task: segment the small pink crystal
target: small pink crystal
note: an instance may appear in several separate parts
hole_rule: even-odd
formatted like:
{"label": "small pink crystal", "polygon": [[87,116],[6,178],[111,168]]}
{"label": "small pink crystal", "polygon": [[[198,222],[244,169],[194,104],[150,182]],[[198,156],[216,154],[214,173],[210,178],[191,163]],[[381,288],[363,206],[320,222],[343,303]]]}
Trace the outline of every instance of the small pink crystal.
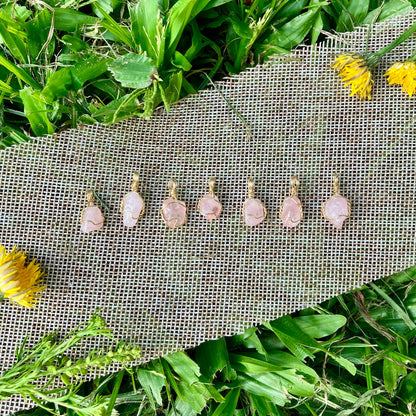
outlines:
{"label": "small pink crystal", "polygon": [[90,206],[85,208],[82,212],[81,219],[81,230],[83,233],[87,233],[98,230],[102,228],[104,223],[104,218],[100,209],[98,206]]}
{"label": "small pink crystal", "polygon": [[186,223],[186,211],[187,211],[185,203],[173,198],[169,198],[164,201],[162,205],[161,212],[163,218],[166,223],[167,227],[174,229],[179,227]]}
{"label": "small pink crystal", "polygon": [[297,226],[301,221],[303,216],[302,209],[302,205],[298,197],[294,196],[285,199],[281,206],[280,217],[282,221],[284,226],[292,228]]}
{"label": "small pink crystal", "polygon": [[329,200],[324,203],[323,208],[323,213],[325,218],[338,229],[342,229],[343,223],[350,215],[350,208],[349,201],[345,198],[340,195],[333,195]]}
{"label": "small pink crystal", "polygon": [[209,194],[205,194],[200,200],[198,204],[198,209],[201,214],[208,220],[212,220],[217,218],[220,216],[222,209],[222,205],[218,200],[217,196],[212,196]]}
{"label": "small pink crystal", "polygon": [[123,214],[123,222],[126,227],[131,227],[135,226],[137,222],[141,215],[144,208],[144,202],[140,195],[136,192],[132,191],[124,196],[122,203],[121,210]]}
{"label": "small pink crystal", "polygon": [[255,226],[261,223],[265,218],[267,213],[265,208],[261,201],[257,199],[247,199],[244,204],[243,209],[244,220],[247,226]]}

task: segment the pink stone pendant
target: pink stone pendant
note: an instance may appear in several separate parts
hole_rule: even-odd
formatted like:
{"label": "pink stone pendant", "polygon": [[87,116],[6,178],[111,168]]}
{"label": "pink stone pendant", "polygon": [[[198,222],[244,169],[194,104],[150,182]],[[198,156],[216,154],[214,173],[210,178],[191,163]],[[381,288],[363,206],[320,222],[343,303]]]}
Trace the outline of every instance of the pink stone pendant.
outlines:
{"label": "pink stone pendant", "polygon": [[299,187],[299,180],[297,176],[292,176],[290,183],[290,196],[285,199],[281,205],[279,214],[281,221],[282,219],[283,226],[291,228],[296,227],[300,223],[303,218],[303,211],[302,204],[300,200],[297,195]]}
{"label": "pink stone pendant", "polygon": [[349,200],[339,194],[339,175],[335,174],[333,178],[333,182],[334,194],[330,199],[323,204],[322,209],[322,213],[323,217],[331,223],[334,227],[338,229],[342,229],[343,224],[346,219],[350,217],[351,211],[351,206]]}
{"label": "pink stone pendant", "polygon": [[243,207],[243,218],[246,225],[251,227],[259,225],[265,219],[267,215],[267,211],[263,203],[258,199],[254,199],[254,181],[251,177],[248,181],[248,199],[244,202]]}
{"label": "pink stone pendant", "polygon": [[123,215],[123,225],[130,228],[136,225],[140,217],[144,215],[145,204],[142,198],[137,191],[139,187],[139,177],[138,172],[134,172],[133,176],[133,180],[131,186],[131,192],[127,193],[124,197],[121,203],[120,211]]}
{"label": "pink stone pendant", "polygon": [[187,210],[186,206],[184,202],[177,199],[177,183],[175,179],[170,179],[168,186],[170,193],[170,198],[163,201],[161,209],[161,214],[164,221],[168,228],[175,229],[185,224],[187,219]]}
{"label": "pink stone pendant", "polygon": [[216,219],[220,217],[222,210],[222,205],[219,200],[215,193],[214,189],[215,185],[215,178],[209,178],[209,193],[205,195],[199,200],[198,204],[197,209],[206,219],[210,221]]}
{"label": "pink stone pendant", "polygon": [[98,206],[94,205],[93,194],[92,190],[88,190],[86,194],[88,206],[84,208],[81,214],[81,232],[85,233],[89,233],[93,231],[99,230],[103,228],[104,222],[104,218],[100,209]]}

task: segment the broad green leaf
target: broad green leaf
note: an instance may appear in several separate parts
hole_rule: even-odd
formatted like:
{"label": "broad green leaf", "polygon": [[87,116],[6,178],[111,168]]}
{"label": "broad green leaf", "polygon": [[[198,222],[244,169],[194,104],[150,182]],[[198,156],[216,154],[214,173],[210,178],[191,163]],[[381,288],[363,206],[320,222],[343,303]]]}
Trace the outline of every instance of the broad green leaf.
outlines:
{"label": "broad green leaf", "polygon": [[176,67],[181,69],[186,72],[190,70],[192,68],[192,64],[187,60],[187,58],[178,51],[175,51],[174,56],[171,62]]}
{"label": "broad green leaf", "polygon": [[267,373],[271,371],[277,371],[281,370],[281,367],[273,364],[265,360],[264,357],[259,358],[242,354],[238,354],[230,353],[229,356],[231,365],[236,371],[246,373],[259,374],[263,373]]}
{"label": "broad green leaf", "polygon": [[274,387],[268,384],[264,384],[257,379],[246,374],[239,374],[237,378],[237,382],[239,383],[240,387],[250,393],[261,397],[265,397],[273,403],[280,406],[284,406],[289,400],[287,396],[284,392],[278,390]]}
{"label": "broad green leaf", "polygon": [[348,416],[354,414],[357,410],[361,408],[365,408],[366,405],[373,400],[374,397],[384,392],[384,388],[376,388],[374,389],[368,390],[359,397],[356,402],[352,404],[347,409],[340,411],[342,412],[337,413],[337,416]]}
{"label": "broad green leaf", "polygon": [[206,406],[207,402],[210,397],[207,397],[205,387],[201,384],[189,384],[183,381],[177,382],[177,389],[175,390],[181,400],[188,404],[195,412],[200,413],[205,406]]}
{"label": "broad green leaf", "polygon": [[276,405],[262,397],[258,396],[254,394],[248,394],[250,405],[251,410],[253,415],[257,414],[259,416],[284,416],[284,413],[279,410]]}
{"label": "broad green leaf", "polygon": [[324,14],[320,11],[317,15],[315,22],[314,22],[311,34],[311,43],[312,45],[316,44],[317,41],[322,29],[323,29],[324,26],[323,17]]}
{"label": "broad green leaf", "polygon": [[226,396],[224,402],[220,403],[212,415],[213,416],[233,416],[236,408],[240,392],[240,389],[236,388],[237,389],[232,389]]}
{"label": "broad green leaf", "polygon": [[141,49],[147,52],[147,55],[157,61],[158,55],[158,49],[156,43],[157,34],[158,16],[159,11],[158,2],[153,0],[141,0],[133,6],[129,6],[132,28],[132,37],[138,51]]}
{"label": "broad green leaf", "polygon": [[79,38],[80,37],[69,35],[63,35],[62,40],[69,49],[73,52],[79,52],[83,50],[86,50],[90,48],[88,44]]}
{"label": "broad green leaf", "polygon": [[[167,55],[167,59],[173,56],[174,52],[179,41],[186,26],[191,19],[191,14],[192,10],[196,4],[198,0],[178,0],[169,11],[167,15],[167,31],[166,33],[168,41]],[[207,0],[202,0],[205,2]]]}
{"label": "broad green leaf", "polygon": [[[106,13],[110,13],[114,11],[113,10],[121,4],[122,4],[124,0],[96,0],[95,3],[99,5]],[[94,3],[93,6],[94,11],[96,11],[96,8]],[[103,16],[99,14],[99,11],[98,13],[99,17],[102,17]]]}
{"label": "broad green leaf", "polygon": [[335,397],[339,400],[344,401],[351,403],[355,403],[358,399],[358,397],[351,394],[351,392],[338,388],[335,387],[328,383],[325,387],[329,394],[334,396]]}
{"label": "broad green leaf", "polygon": [[28,35],[27,42],[29,53],[33,63],[37,59],[41,49],[45,55],[46,52],[49,59],[52,57],[54,49],[55,39],[53,36],[49,41],[50,30],[52,22],[52,16],[49,10],[45,8],[42,12],[38,13],[35,18],[27,22],[25,26]]}
{"label": "broad green leaf", "polygon": [[315,22],[316,17],[320,10],[320,6],[315,6],[308,11],[292,19],[281,27],[275,32],[268,36],[263,43],[267,45],[269,44],[282,49],[288,50],[302,42],[307,35],[311,30]]}
{"label": "broad green leaf", "polygon": [[152,82],[152,76],[156,70],[151,59],[145,56],[134,53],[130,53],[119,58],[108,65],[108,69],[113,73],[115,79],[120,82],[122,86],[133,88],[147,88]]}
{"label": "broad green leaf", "polygon": [[290,326],[295,327],[291,330],[286,326],[289,321],[286,317],[282,317],[285,319],[280,318],[280,319],[263,325],[273,331],[283,343],[296,357],[302,361],[304,361],[306,357],[314,358],[314,356],[310,350],[311,349],[306,348],[304,343],[301,338],[305,341],[305,337],[307,337],[306,342],[306,346],[312,342],[311,338],[301,331],[299,327],[292,323]]}
{"label": "broad green leaf", "polygon": [[371,24],[376,22],[374,21],[380,22],[409,12],[413,10],[413,7],[410,1],[404,0],[393,0],[386,3],[367,14],[367,16],[363,19],[362,24]]}
{"label": "broad green leaf", "polygon": [[130,30],[123,26],[119,24],[103,9],[96,3],[94,4],[103,16],[103,18],[100,22],[102,26],[131,48],[133,48],[134,44]]}
{"label": "broad green leaf", "polygon": [[279,10],[276,16],[279,20],[280,19],[284,21],[295,17],[298,16],[308,3],[308,0],[293,0],[286,2],[283,7]]}
{"label": "broad green leaf", "polygon": [[143,112],[143,105],[137,101],[137,98],[148,90],[138,89],[118,99],[112,101],[106,105],[95,109],[91,111],[93,117],[97,119],[97,121],[102,122],[106,124],[112,124],[130,117],[137,115],[141,115]]}
{"label": "broad green leaf", "polygon": [[248,374],[254,377],[259,382],[263,383],[263,384],[272,386],[279,391],[288,392],[291,394],[302,397],[309,397],[313,395],[315,387],[315,385],[308,382],[301,374],[297,374],[294,369],[290,369],[286,370],[282,370],[277,372],[271,372],[259,374]]}
{"label": "broad green leaf", "polygon": [[163,374],[153,371],[149,369],[145,369],[138,367],[136,373],[137,378],[139,382],[145,391],[149,399],[152,409],[156,410],[155,400],[159,406],[162,406],[163,402],[161,394],[161,391],[165,384],[164,378]]}
{"label": "broad green leaf", "polygon": [[18,36],[12,34],[10,30],[10,26],[6,24],[0,20],[0,34],[5,44],[9,50],[12,55],[19,61],[23,63],[28,63],[28,53],[25,42]]}
{"label": "broad green leaf", "polygon": [[7,16],[11,19],[15,19],[23,23],[24,22],[32,15],[32,12],[26,8],[15,3],[13,4],[9,4],[4,7],[1,8],[1,11]]}
{"label": "broad green leaf", "polygon": [[231,0],[198,0],[194,7],[193,8],[192,13],[192,17],[196,17],[200,12],[208,10],[230,2]]}
{"label": "broad green leaf", "polygon": [[165,355],[164,360],[168,362],[173,370],[185,381],[190,385],[198,381],[201,374],[199,366],[183,351],[180,351],[166,356]]}
{"label": "broad green leaf", "polygon": [[235,32],[236,32],[237,36],[243,38],[247,39],[251,39],[253,35],[253,31],[247,23],[241,20],[236,16],[231,16],[230,19],[231,22]]}
{"label": "broad green leaf", "polygon": [[306,315],[293,318],[293,321],[298,325],[301,330],[313,338],[320,338],[325,337],[334,333],[340,328],[346,324],[347,320],[343,315],[319,315]]}
{"label": "broad green leaf", "polygon": [[245,330],[243,334],[239,334],[232,337],[229,340],[230,345],[241,345],[247,348],[254,348],[261,354],[267,357],[267,352],[257,334],[257,328],[253,327]]}
{"label": "broad green leaf", "polygon": [[73,87],[72,80],[71,69],[68,67],[53,72],[47,80],[46,84],[41,94],[45,99],[48,103],[52,103],[57,97],[62,97],[66,96]]}
{"label": "broad green leaf", "polygon": [[94,25],[100,20],[94,16],[90,16],[76,10],[67,8],[58,8],[60,7],[54,9],[54,26],[56,30],[60,30],[64,31],[71,32],[75,31],[78,27],[85,25]]}
{"label": "broad green leaf", "polygon": [[93,55],[71,67],[63,68],[55,72],[49,77],[43,90],[42,91],[42,95],[49,103],[53,102],[56,98],[66,96],[71,91],[78,91],[84,84],[84,83],[97,77],[107,71],[107,65],[110,60],[97,55]]}
{"label": "broad green leaf", "polygon": [[354,375],[356,371],[354,364],[344,358],[332,353],[325,348],[314,339],[300,329],[298,325],[294,322],[292,318],[288,316],[283,316],[277,320],[264,325],[273,331],[297,358],[303,361],[307,356],[313,358],[314,356],[310,351],[314,349],[321,351],[327,354],[350,373]]}
{"label": "broad green leaf", "polygon": [[226,343],[224,338],[219,338],[218,340],[208,341],[203,343],[195,349],[195,358],[200,368],[202,374],[206,377],[211,380],[216,372],[224,370],[225,377],[229,380],[235,377],[235,372],[231,367]]}
{"label": "broad green leaf", "polygon": [[[174,73],[169,77],[168,85],[165,89],[160,83],[159,86],[159,90],[167,112],[170,108],[170,104],[174,103],[179,100],[180,96],[181,87],[182,87],[183,76],[181,71]],[[165,80],[164,82],[163,84],[165,84]]]}
{"label": "broad green leaf", "polygon": [[30,86],[35,89],[40,89],[41,87],[25,70],[17,66],[8,60],[2,55],[0,53],[0,64],[16,76],[16,77]]}
{"label": "broad green leaf", "polygon": [[354,27],[359,25],[367,14],[369,6],[369,0],[351,0],[346,8],[342,12],[338,19],[336,30],[342,32],[346,31],[353,30]]}
{"label": "broad green leaf", "polygon": [[20,97],[22,100],[24,107],[24,111],[25,115],[29,121],[34,134],[37,136],[41,136],[45,134],[52,134],[54,131],[54,129],[47,117],[48,110],[47,109],[46,103],[41,100],[38,92],[34,91],[30,86],[20,90]]}
{"label": "broad green leaf", "polygon": [[398,360],[394,353],[391,352],[387,354],[383,360],[383,374],[384,384],[387,391],[388,391],[392,397],[397,387],[399,376],[405,376],[407,373],[406,368],[402,365],[396,363]]}
{"label": "broad green leaf", "polygon": [[414,402],[416,399],[416,372],[412,371],[402,380],[402,381],[400,385],[400,392],[399,392],[401,399],[408,403]]}
{"label": "broad green leaf", "polygon": [[70,70],[71,70],[72,79],[75,90],[79,89],[83,86],[85,82],[94,79],[107,71],[107,67],[111,60],[98,55],[92,55],[79,63],[74,65]]}
{"label": "broad green leaf", "polygon": [[319,376],[312,367],[303,363],[297,358],[291,354],[287,352],[283,351],[275,351],[269,353],[267,359],[270,363],[278,366],[282,369],[292,369],[296,370],[296,372],[305,376],[309,382],[313,383],[317,383],[319,380]]}

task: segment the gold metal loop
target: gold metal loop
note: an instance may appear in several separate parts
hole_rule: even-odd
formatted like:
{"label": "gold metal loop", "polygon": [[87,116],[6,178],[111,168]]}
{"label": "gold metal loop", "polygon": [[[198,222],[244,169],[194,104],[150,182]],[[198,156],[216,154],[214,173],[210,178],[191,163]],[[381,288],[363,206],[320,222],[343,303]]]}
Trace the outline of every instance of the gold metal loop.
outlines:
{"label": "gold metal loop", "polygon": [[299,185],[300,187],[300,182],[298,176],[294,175],[292,177],[291,175],[290,186],[290,195],[291,197],[296,196],[298,195]]}
{"label": "gold metal loop", "polygon": [[90,189],[89,188],[86,192],[87,206],[94,206],[94,194],[92,190]]}
{"label": "gold metal loop", "polygon": [[211,177],[208,182],[209,186],[209,193],[213,198],[215,195],[215,178]]}
{"label": "gold metal loop", "polygon": [[253,199],[254,197],[254,180],[253,178],[249,178],[248,181],[248,197],[249,199]]}
{"label": "gold metal loop", "polygon": [[177,199],[178,192],[177,191],[177,181],[174,179],[172,178],[169,180],[168,187],[170,193],[170,197],[174,199]]}
{"label": "gold metal loop", "polygon": [[131,191],[137,192],[137,191],[139,187],[140,181],[139,174],[136,170],[133,175],[133,179],[131,185]]}
{"label": "gold metal loop", "polygon": [[339,174],[334,174],[333,177],[333,189],[334,195],[339,195]]}

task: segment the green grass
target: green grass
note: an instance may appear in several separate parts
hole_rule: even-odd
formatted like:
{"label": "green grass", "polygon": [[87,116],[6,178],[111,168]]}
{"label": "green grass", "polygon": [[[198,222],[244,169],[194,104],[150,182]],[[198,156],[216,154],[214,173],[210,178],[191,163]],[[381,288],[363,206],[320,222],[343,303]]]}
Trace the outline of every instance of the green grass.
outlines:
{"label": "green grass", "polygon": [[[360,24],[383,20],[406,12],[416,5],[416,1],[330,0],[255,0],[244,3],[233,0],[126,1],[46,0],[42,2],[6,1],[0,7],[0,143],[3,147],[28,140],[28,135],[42,135],[86,123],[102,122],[110,124],[133,115],[148,117],[157,106],[164,105],[168,110],[172,103],[207,86],[211,79],[216,80],[262,62],[277,53],[284,53],[301,43],[314,43],[321,39],[320,31],[347,31]],[[414,283],[416,267],[328,301],[323,304],[248,330],[243,334],[208,342],[192,350],[178,353],[86,383],[72,379],[70,387],[56,392],[62,402],[45,397],[40,408],[18,414],[46,415],[45,406],[56,414],[79,415],[109,414],[116,409],[120,415],[237,415],[415,415],[416,385],[416,289]],[[17,371],[9,382],[9,387],[28,375]],[[56,353],[54,366],[66,365],[65,357]],[[44,363],[38,363],[46,371],[55,371]],[[42,357],[41,350],[30,357]]]}
{"label": "green grass", "polygon": [[[249,328],[242,334],[207,342],[189,351],[175,353],[138,367],[132,368],[83,384],[74,381],[71,405],[74,410],[67,410],[67,405],[60,406],[55,402],[46,406],[61,414],[88,414],[87,409],[96,407],[98,403],[104,403],[108,415],[114,408],[122,415],[204,415],[208,416],[271,415],[415,415],[416,391],[416,283],[416,266],[396,275],[367,285],[356,291],[336,297],[320,305],[276,320],[256,328]],[[18,415],[45,415],[45,408],[19,412]]]}
{"label": "green grass", "polygon": [[120,0],[63,0],[27,1],[7,0],[0,3],[0,148],[26,141],[29,135],[38,136],[87,123],[100,122],[110,124],[135,115],[148,117],[156,107],[163,105],[169,110],[171,104],[191,93],[206,88],[211,79],[217,80],[226,75],[235,74],[249,66],[264,62],[273,55],[285,53],[302,42],[315,43],[321,38],[321,31],[347,31],[360,24],[384,20],[409,11],[416,5],[416,0],[339,0],[329,1],[307,0],[258,0],[242,2],[235,0],[145,0],[128,2]]}

